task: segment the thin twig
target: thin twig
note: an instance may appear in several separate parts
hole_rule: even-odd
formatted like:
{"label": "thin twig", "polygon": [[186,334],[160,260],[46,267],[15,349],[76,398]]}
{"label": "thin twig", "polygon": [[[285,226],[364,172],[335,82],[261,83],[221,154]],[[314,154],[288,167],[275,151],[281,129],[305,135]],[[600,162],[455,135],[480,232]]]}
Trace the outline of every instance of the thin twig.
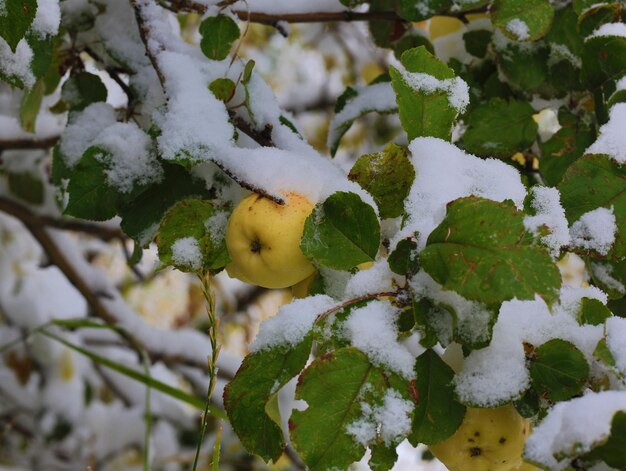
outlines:
{"label": "thin twig", "polygon": [[[399,16],[395,11],[390,10],[384,11],[374,11],[360,12],[347,10],[338,12],[316,12],[272,14],[260,12],[251,12],[243,10],[234,10],[232,13],[242,20],[274,26],[281,21],[289,23],[337,22],[380,21],[399,21],[404,22],[409,21]],[[190,0],[171,0],[167,2],[163,2],[165,7],[176,12],[192,12],[203,14],[207,11],[206,5]],[[465,20],[467,14],[480,13],[487,11],[485,7],[459,12],[446,12],[441,14]],[[216,5],[223,8],[238,2],[230,0],[226,0]]]}
{"label": "thin twig", "polygon": [[[149,47],[150,30],[143,17],[142,8],[136,0],[130,0],[133,7],[141,38],[151,63],[156,72],[165,95],[167,96],[167,81],[165,76],[160,69],[156,55],[156,52]],[[230,117],[236,127],[263,146],[273,147],[271,136],[272,127],[268,125],[261,132],[255,131],[247,122],[231,113]],[[280,205],[284,204],[284,200],[278,196],[273,195],[262,189],[237,177],[233,172],[226,168],[222,162],[212,159],[212,160],[220,169],[241,186],[269,199]],[[163,49],[163,45],[156,42],[159,48]]]}
{"label": "thin twig", "polygon": [[[16,204],[7,205],[3,204],[0,209],[20,220],[41,246],[50,263],[58,267],[70,283],[76,287],[91,308],[94,315],[108,323],[114,325],[118,325],[118,318],[114,313],[110,312],[103,300],[103,293],[98,293],[94,291],[89,283],[66,256],[63,251],[48,232],[48,228],[37,221],[37,217],[29,209]],[[167,365],[180,364],[199,368],[204,371],[208,371],[207,363],[176,355],[170,355],[157,351],[153,351],[140,344],[137,339],[127,332],[118,332],[136,352],[145,349],[153,362],[162,361]],[[6,203],[6,199],[0,197],[0,203]]]}
{"label": "thin twig", "polygon": [[322,313],[317,317],[316,321],[323,319],[329,315],[341,310],[346,307],[361,301],[385,297],[394,297],[398,295],[398,291],[388,291],[384,292],[372,293],[351,299],[344,302],[338,305],[333,307]]}
{"label": "thin twig", "polygon": [[0,140],[0,152],[5,150],[34,149],[40,149],[44,150],[52,147],[57,143],[60,138],[60,134],[42,138],[32,137],[34,138],[21,138]]}
{"label": "thin twig", "polygon": [[44,215],[36,214],[20,204],[10,199],[0,196],[0,210],[17,218],[25,224],[34,226],[47,227],[84,233],[94,236],[105,241],[116,240],[124,240],[126,237],[120,229],[99,224],[92,223],[71,219],[59,219]]}

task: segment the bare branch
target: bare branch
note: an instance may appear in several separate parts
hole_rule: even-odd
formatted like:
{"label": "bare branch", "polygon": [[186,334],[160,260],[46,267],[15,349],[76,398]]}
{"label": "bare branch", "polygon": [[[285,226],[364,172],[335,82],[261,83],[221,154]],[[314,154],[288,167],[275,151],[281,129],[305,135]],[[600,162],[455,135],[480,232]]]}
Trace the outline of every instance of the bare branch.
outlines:
{"label": "bare branch", "polygon": [[46,226],[64,230],[69,230],[83,233],[95,236],[105,241],[115,240],[116,239],[123,240],[126,238],[122,231],[116,228],[94,223],[90,223],[78,220],[70,219],[59,219],[44,215],[40,215],[32,212],[20,204],[12,200],[5,197],[0,197],[0,211],[7,213],[21,220],[24,224],[43,227]]}
{"label": "bare branch", "polygon": [[60,138],[60,134],[42,138],[32,137],[34,138],[20,138],[4,140],[0,140],[0,152],[5,150],[34,149],[47,149],[52,147],[57,143]]}
{"label": "bare branch", "polygon": [[[107,286],[102,286],[102,279],[91,274],[84,274],[86,261],[77,259],[65,253],[48,228],[38,220],[39,216],[34,214],[27,208],[15,203],[8,204],[6,199],[0,197],[0,209],[20,220],[39,243],[46,254],[50,262],[61,270],[70,283],[74,285],[90,306],[94,315],[110,324],[124,326],[121,316],[128,315],[139,316],[133,312],[115,312],[111,306],[118,306],[121,301],[113,285]],[[180,354],[174,354],[150,348],[140,341],[136,331],[129,333],[126,329],[118,334],[137,352],[146,351],[153,362],[162,361],[167,365],[186,365],[208,371],[206,357],[200,352],[194,355]],[[235,373],[222,365],[221,372],[227,376]],[[133,323],[137,328],[139,319],[134,319]],[[173,337],[179,332],[172,332]],[[107,295],[109,299],[101,294]]]}

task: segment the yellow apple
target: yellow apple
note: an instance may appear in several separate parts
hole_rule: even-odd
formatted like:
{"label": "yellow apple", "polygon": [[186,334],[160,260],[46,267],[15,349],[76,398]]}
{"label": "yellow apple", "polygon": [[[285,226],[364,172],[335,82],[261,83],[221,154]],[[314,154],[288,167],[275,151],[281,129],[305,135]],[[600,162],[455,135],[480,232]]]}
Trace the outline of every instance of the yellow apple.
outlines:
{"label": "yellow apple", "polygon": [[291,288],[292,294],[294,298],[299,299],[304,298],[308,296],[310,292],[310,287],[316,276],[315,271],[312,275],[299,282],[295,284]]}
{"label": "yellow apple", "polygon": [[254,194],[243,199],[234,210],[230,217],[226,232],[226,241],[227,249],[232,261],[226,267],[228,274],[245,282],[268,288],[285,288],[300,282],[314,273],[315,269],[309,260],[305,257],[300,248],[300,241],[305,220],[312,211],[313,205],[308,199],[298,193],[287,193],[285,205],[279,205],[267,198]]}
{"label": "yellow apple", "polygon": [[457,18],[446,16],[433,16],[429,21],[428,25],[429,37],[432,40],[455,33],[464,28],[463,22]]}
{"label": "yellow apple", "polygon": [[511,471],[526,468],[519,468],[523,465],[522,456],[524,445],[530,431],[530,424],[528,420],[521,417],[512,405],[507,405],[501,407],[488,409],[474,408],[468,408],[465,417],[458,430],[449,438],[437,444],[430,446],[432,453],[452,471]]}

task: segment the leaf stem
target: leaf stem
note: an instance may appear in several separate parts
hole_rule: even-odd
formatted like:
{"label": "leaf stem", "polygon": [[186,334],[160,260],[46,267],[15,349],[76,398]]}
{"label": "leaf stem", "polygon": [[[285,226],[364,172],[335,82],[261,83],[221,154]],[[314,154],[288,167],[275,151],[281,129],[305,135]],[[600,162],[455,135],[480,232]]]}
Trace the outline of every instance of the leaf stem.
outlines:
{"label": "leaf stem", "polygon": [[[208,335],[211,347],[211,354],[208,360],[209,384],[207,393],[205,410],[202,417],[201,431],[197,446],[192,470],[196,471],[197,467],[202,443],[208,427],[209,408],[216,381],[218,369],[217,365],[217,361],[220,351],[220,347],[217,341],[217,334],[219,330],[220,320],[216,315],[214,298],[211,292],[210,283],[210,274],[203,271],[196,273],[202,285],[202,290],[207,307],[207,312],[209,324]],[[221,435],[221,422],[217,422],[217,429],[213,452],[213,469],[217,469],[219,462]]]}

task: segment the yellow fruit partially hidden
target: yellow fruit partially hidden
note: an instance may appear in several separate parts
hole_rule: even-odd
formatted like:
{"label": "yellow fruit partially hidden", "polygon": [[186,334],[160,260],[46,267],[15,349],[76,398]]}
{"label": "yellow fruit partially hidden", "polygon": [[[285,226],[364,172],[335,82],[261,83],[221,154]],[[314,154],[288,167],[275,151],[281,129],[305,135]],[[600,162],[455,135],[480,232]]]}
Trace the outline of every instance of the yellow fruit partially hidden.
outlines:
{"label": "yellow fruit partially hidden", "polygon": [[291,287],[292,294],[294,298],[299,299],[308,297],[310,293],[310,289],[313,282],[316,276],[315,271],[312,275],[297,283]]}
{"label": "yellow fruit partially hidden", "polygon": [[464,26],[463,22],[457,18],[446,16],[433,16],[430,20],[428,25],[429,37],[432,40],[455,33],[461,30]]}
{"label": "yellow fruit partially hidden", "polygon": [[315,269],[309,260],[305,257],[300,248],[300,240],[302,236],[304,223],[314,206],[304,196],[294,193],[285,194],[287,201],[284,205],[278,205],[269,199],[253,193],[241,201],[234,210],[227,225],[226,236],[227,249],[232,261],[225,267],[229,275],[248,283],[268,288],[285,288],[300,282],[314,273]]}
{"label": "yellow fruit partially hidden", "polygon": [[499,408],[486,409],[468,408],[464,419],[458,430],[449,438],[435,445],[429,446],[432,453],[447,466],[450,471],[511,471],[519,469],[523,464],[522,457],[523,448],[530,431],[530,424],[528,420],[521,417],[512,405],[507,405]]}

